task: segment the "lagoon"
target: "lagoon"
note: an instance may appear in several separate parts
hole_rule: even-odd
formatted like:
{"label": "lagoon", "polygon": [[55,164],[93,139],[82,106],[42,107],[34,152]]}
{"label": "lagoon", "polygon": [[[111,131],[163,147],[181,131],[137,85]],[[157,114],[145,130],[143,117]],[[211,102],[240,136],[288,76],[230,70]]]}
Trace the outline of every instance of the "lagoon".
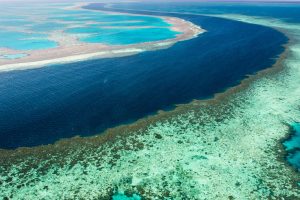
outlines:
{"label": "lagoon", "polygon": [[[108,45],[113,45],[120,44],[124,45],[155,41],[174,38],[179,33],[170,29],[171,25],[161,18],[153,16],[144,16],[124,14],[101,12],[84,9],[67,8],[74,4],[50,4],[46,10],[42,3],[30,7],[25,4],[15,7],[9,3],[5,3],[0,10],[0,37],[5,39],[0,40],[0,48],[7,48],[11,50],[21,50],[23,54],[33,50],[45,50],[59,47],[61,41],[57,41],[55,38],[59,37],[59,34],[64,34],[64,37],[76,37],[80,42],[87,43],[104,43]],[[86,33],[84,36],[76,35],[78,33]],[[130,26],[130,29],[124,29],[124,26]],[[136,35],[139,35],[138,39],[134,39]],[[10,14],[6,10],[11,10]],[[121,28],[122,30],[116,31]],[[92,29],[95,31],[90,31]]]}

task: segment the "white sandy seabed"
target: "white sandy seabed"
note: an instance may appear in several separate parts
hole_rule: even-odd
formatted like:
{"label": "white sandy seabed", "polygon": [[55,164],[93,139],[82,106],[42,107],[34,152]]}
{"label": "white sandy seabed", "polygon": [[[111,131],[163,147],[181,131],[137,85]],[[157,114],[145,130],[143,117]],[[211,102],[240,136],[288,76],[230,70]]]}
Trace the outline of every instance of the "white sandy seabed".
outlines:
{"label": "white sandy seabed", "polygon": [[[51,161],[35,161],[35,157],[23,162],[0,171],[0,197],[12,197],[12,199],[58,199],[107,199],[115,192],[130,194],[135,193],[150,199],[281,199],[300,199],[300,187],[296,184],[300,177],[298,173],[283,161],[283,151],[279,146],[279,141],[289,132],[289,124],[295,121],[300,121],[300,25],[285,23],[277,20],[236,15],[222,15],[221,17],[278,28],[289,34],[293,41],[288,47],[287,57],[282,62],[283,70],[257,79],[244,89],[233,94],[226,100],[209,105],[209,103],[196,101],[188,105],[181,105],[190,108],[178,115],[170,115],[168,119],[153,123],[144,130],[116,140],[115,144],[103,144],[89,151],[79,158],[81,147],[64,156],[67,161],[64,165],[55,165],[55,156]],[[25,169],[23,168],[35,162],[39,162],[40,168]]]}

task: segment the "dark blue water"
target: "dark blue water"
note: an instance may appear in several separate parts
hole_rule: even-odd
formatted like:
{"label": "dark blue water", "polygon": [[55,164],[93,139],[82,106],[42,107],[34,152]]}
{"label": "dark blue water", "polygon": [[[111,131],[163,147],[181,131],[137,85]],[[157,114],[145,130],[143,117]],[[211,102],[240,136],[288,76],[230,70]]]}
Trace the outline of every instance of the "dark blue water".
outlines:
{"label": "dark blue water", "polygon": [[300,3],[284,3],[284,1],[278,3],[272,2],[274,3],[252,2],[230,2],[232,3],[224,2],[203,2],[199,3],[195,2],[175,2],[171,3],[167,2],[153,2],[149,3],[150,2],[138,3],[124,3],[114,4],[113,7],[116,8],[143,10],[159,11],[166,12],[194,13],[201,14],[240,14],[254,16],[269,17],[273,17],[284,21],[290,23],[300,23]]}
{"label": "dark blue water", "polygon": [[[194,3],[181,2],[173,3],[155,3],[130,3],[116,4],[113,6],[114,8],[137,9],[144,9],[156,11],[175,12],[185,13],[208,14],[238,14],[271,18],[278,19],[286,23],[300,23],[300,3],[285,3],[284,2],[278,3],[264,3],[252,2],[244,3],[246,2],[227,3],[229,2],[223,3],[210,2]],[[294,123],[293,126],[294,132],[288,141],[284,142],[288,154],[287,159],[288,162],[297,169],[300,170],[300,127],[299,123]]]}
{"label": "dark blue water", "polygon": [[[147,52],[127,57],[95,60],[22,71],[15,71],[0,74],[0,148],[12,148],[52,143],[61,138],[66,138],[78,135],[86,136],[98,133],[108,128],[123,123],[127,123],[153,113],[160,109],[167,109],[174,104],[188,102],[196,98],[211,98],[215,93],[223,91],[227,88],[236,85],[248,75],[271,66],[274,62],[276,57],[284,50],[281,45],[287,42],[287,38],[282,34],[270,28],[222,19],[201,16],[173,14],[202,26],[207,32],[194,39],[178,43],[169,49]],[[99,8],[96,4],[93,8]]]}
{"label": "dark blue water", "polygon": [[292,129],[293,131],[290,138],[286,141],[284,143],[287,153],[288,151],[287,159],[291,165],[300,170],[300,123],[293,123],[292,125]]}

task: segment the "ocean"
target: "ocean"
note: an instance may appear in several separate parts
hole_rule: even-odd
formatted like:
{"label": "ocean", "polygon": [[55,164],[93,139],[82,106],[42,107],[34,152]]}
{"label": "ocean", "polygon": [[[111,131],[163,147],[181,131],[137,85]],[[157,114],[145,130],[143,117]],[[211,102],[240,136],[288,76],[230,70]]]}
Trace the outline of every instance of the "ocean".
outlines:
{"label": "ocean", "polygon": [[[249,2],[245,3],[241,2],[231,3],[218,3],[214,2],[208,3],[183,3],[177,2],[171,4],[149,3],[140,4],[136,3],[126,4],[127,3],[122,4],[114,5],[114,8],[131,9],[135,9],[140,10],[146,8],[151,11],[160,12],[171,12],[190,13],[194,14],[217,15],[238,15],[253,16],[261,18],[267,18],[275,23],[279,20],[287,26],[292,26],[296,27],[299,26],[300,20],[300,4],[298,3],[287,2],[269,3],[268,2],[262,3],[253,3]],[[282,142],[286,151],[287,156],[286,157],[287,161],[294,167],[300,171],[300,153],[299,149],[300,145],[299,134],[300,130],[299,127],[299,123],[291,121],[290,126],[293,131],[286,141]],[[296,33],[296,28],[293,35],[297,37],[296,40],[300,37],[299,33]]]}
{"label": "ocean", "polygon": [[[206,99],[211,98],[217,93],[222,92],[230,87],[238,85],[244,78],[261,70],[271,67],[284,49],[283,45],[289,40],[281,33],[271,28],[208,16],[160,13],[158,14],[177,17],[193,22],[208,31],[196,38],[178,43],[167,49],[146,52],[131,56],[117,58],[99,59],[66,64],[47,66],[42,68],[0,73],[0,148],[13,149],[19,147],[28,147],[52,143],[63,138],[69,138],[77,135],[88,136],[100,133],[109,128],[128,123],[155,113],[160,110],[172,109],[176,104],[187,103],[195,99]],[[155,14],[155,13],[131,11],[140,14]],[[90,5],[89,9],[97,9],[97,5]]]}

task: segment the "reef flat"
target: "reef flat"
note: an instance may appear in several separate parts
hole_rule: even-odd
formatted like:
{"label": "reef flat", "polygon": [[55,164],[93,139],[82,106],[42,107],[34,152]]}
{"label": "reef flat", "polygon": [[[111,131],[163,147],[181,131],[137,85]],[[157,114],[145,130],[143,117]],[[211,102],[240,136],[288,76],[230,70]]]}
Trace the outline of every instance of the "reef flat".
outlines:
{"label": "reef flat", "polygon": [[165,112],[140,120],[135,123],[108,130],[105,134],[87,138],[78,137],[60,141],[52,145],[41,146],[33,148],[20,148],[14,151],[0,150],[0,194],[1,198],[21,199],[25,196],[29,199],[39,198],[43,199],[108,199],[120,196],[130,196],[134,199],[245,199],[300,199],[299,185],[300,175],[284,161],[284,151],[280,142],[289,132],[289,123],[300,121],[299,109],[300,103],[300,70],[299,66],[300,54],[300,44],[299,25],[291,24],[266,18],[258,18],[239,15],[232,19],[279,28],[289,36],[290,40],[285,51],[274,66],[244,80],[241,85],[230,89],[224,93],[218,94],[211,100],[201,101],[194,101],[190,104],[180,105],[173,111]]}
{"label": "reef flat", "polygon": [[[191,23],[181,19],[173,17],[139,15],[110,12],[88,10],[83,8],[85,4],[80,3],[75,5],[63,4],[50,4],[46,10],[44,5],[41,3],[31,7],[21,4],[14,13],[16,19],[10,17],[6,10],[13,10],[13,4],[4,4],[1,12],[0,29],[1,27],[0,36],[7,39],[0,41],[0,71],[22,70],[36,68],[51,64],[76,62],[89,59],[128,56],[146,51],[167,48],[179,41],[190,39],[206,31]],[[19,29],[21,24],[24,29]]]}

